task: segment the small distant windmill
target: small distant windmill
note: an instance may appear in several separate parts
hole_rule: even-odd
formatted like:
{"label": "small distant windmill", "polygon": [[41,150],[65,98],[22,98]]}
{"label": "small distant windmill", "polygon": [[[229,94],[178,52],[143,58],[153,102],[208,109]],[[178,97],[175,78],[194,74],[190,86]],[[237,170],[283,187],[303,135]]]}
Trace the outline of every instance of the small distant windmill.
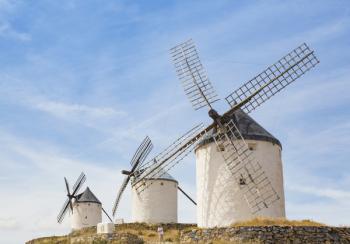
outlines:
{"label": "small distant windmill", "polygon": [[79,229],[85,227],[91,226],[95,226],[102,221],[102,211],[104,212],[111,222],[113,222],[112,220],[103,208],[101,203],[88,187],[82,193],[78,194],[79,191],[86,179],[86,175],[82,172],[76,181],[71,191],[66,177],[64,177],[65,184],[67,192],[67,198],[57,218],[58,223],[62,222],[67,212],[70,210],[72,214],[71,221],[72,229]]}
{"label": "small distant windmill", "polygon": [[145,164],[145,159],[149,154],[153,147],[153,145],[148,135],[142,142],[136,151],[130,162],[131,166],[130,171],[122,170],[122,174],[126,175],[117,195],[115,202],[114,201],[112,212],[114,217],[116,215],[117,209],[123,193],[130,180],[132,183],[132,220],[135,222],[160,223],[171,222],[177,222],[177,190],[184,194],[193,204],[196,204],[194,200],[178,186],[178,182],[168,174],[164,172],[150,177],[142,178],[145,180],[142,184],[150,186],[141,197],[136,191],[133,182],[137,181],[139,176],[151,166],[154,162],[149,162]]}
{"label": "small distant windmill", "polygon": [[184,90],[195,110],[205,107],[209,109],[208,113],[213,122],[205,128],[201,125],[196,126],[182,136],[156,157],[149,162],[150,167],[146,168],[133,184],[134,188],[141,193],[150,186],[141,183],[146,179],[168,171],[178,163],[187,155],[196,148],[198,142],[210,137],[216,144],[228,169],[231,173],[252,213],[257,213],[273,204],[279,197],[262,167],[254,158],[237,125],[237,114],[242,113],[249,113],[319,63],[313,52],[305,43],[295,49],[226,97],[228,103],[231,107],[221,116],[213,107],[213,103],[219,100],[215,91],[208,78],[199,58],[198,54],[193,42],[189,40],[170,49],[175,66],[176,72],[183,86]]}

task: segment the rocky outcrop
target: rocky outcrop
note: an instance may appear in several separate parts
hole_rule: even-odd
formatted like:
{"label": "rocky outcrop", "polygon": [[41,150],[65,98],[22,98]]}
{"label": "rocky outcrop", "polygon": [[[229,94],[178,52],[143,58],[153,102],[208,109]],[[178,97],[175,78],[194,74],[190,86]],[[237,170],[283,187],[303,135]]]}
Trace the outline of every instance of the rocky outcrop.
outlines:
{"label": "rocky outcrop", "polygon": [[299,244],[306,243],[339,243],[343,244],[350,243],[350,228],[317,226],[319,227],[305,226],[258,226],[254,227],[237,227],[225,228],[203,229],[195,229],[181,232],[180,241],[182,243],[211,243],[214,241],[219,241],[233,243],[279,243],[283,244],[288,243]]}

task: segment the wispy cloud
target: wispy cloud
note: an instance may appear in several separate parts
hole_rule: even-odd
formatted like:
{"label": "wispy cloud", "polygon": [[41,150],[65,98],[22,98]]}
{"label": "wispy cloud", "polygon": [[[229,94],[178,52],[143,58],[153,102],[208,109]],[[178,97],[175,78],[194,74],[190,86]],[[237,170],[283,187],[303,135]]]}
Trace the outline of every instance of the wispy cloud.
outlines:
{"label": "wispy cloud", "polygon": [[[89,3],[66,1],[62,3],[8,1],[0,0],[0,45],[2,53],[0,57],[0,163],[2,170],[0,174],[0,194],[8,199],[0,208],[1,221],[10,220],[12,227],[18,227],[15,242],[10,228],[0,233],[8,243],[18,243],[36,236],[65,233],[69,230],[69,217],[61,227],[54,222],[65,195],[62,177],[67,176],[72,182],[82,170],[88,175],[87,183],[109,210],[122,177],[120,173],[144,136],[148,135],[153,139],[156,154],[193,125],[210,120],[205,111],[193,111],[177,81],[168,53],[168,48],[191,37],[196,41],[204,64],[219,94],[227,94],[304,40],[313,47],[321,61],[321,65],[251,114],[254,118],[281,140],[283,147],[284,175],[286,185],[287,215],[293,218],[312,218],[334,224],[346,224],[350,218],[344,212],[349,212],[347,187],[349,183],[347,157],[349,144],[349,114],[346,108],[350,106],[348,97],[349,57],[348,47],[349,31],[349,5],[337,3],[287,2],[269,1],[253,3],[229,2],[177,2],[173,4],[157,2],[147,3]],[[193,155],[171,172],[191,194],[195,195],[195,165]],[[195,210],[180,196],[179,208],[180,220],[195,222]],[[130,218],[130,193],[128,189],[121,205],[121,217]],[[226,110],[228,105],[222,100],[215,108]]]}
{"label": "wispy cloud", "polygon": [[0,23],[0,37],[5,38],[13,39],[16,40],[26,42],[31,40],[31,38],[30,34],[24,32],[20,32],[16,30],[8,23]]}
{"label": "wispy cloud", "polygon": [[[66,233],[69,229],[70,219],[68,214],[61,226],[56,221],[56,217],[64,201],[66,196],[63,179],[65,175],[72,184],[81,171],[85,172],[87,176],[87,181],[85,185],[89,186],[95,194],[102,202],[106,210],[110,211],[119,186],[120,186],[122,179],[120,172],[122,164],[117,164],[113,167],[99,166],[97,162],[91,161],[85,161],[65,155],[57,148],[44,142],[30,142],[25,139],[12,136],[2,132],[0,143],[8,146],[4,148],[0,148],[0,160],[12,164],[14,160],[18,163],[12,166],[19,171],[15,178],[3,178],[1,182],[3,187],[0,190],[0,195],[6,195],[8,199],[11,199],[11,203],[3,205],[0,211],[0,230],[18,230],[24,235],[18,238],[28,240],[33,237],[37,236],[59,234]],[[194,222],[194,210],[192,205],[187,202],[187,199],[180,197],[185,204],[179,204],[180,218],[184,221]],[[120,212],[119,217],[130,221],[130,207],[131,196],[129,188],[127,188],[119,208]],[[190,192],[194,192],[194,187],[184,184],[183,188]],[[16,183],[16,190],[6,187],[12,184],[14,179]],[[26,171],[21,170],[22,164],[27,165],[32,165]],[[4,158],[8,149],[12,152],[9,158]],[[27,219],[33,220],[31,225],[26,224]],[[3,174],[7,174],[7,168],[3,168]],[[31,191],[26,190],[30,186]],[[17,160],[20,155],[21,160]],[[32,178],[30,175],[36,175]],[[192,208],[192,213],[189,212]]]}
{"label": "wispy cloud", "polygon": [[73,104],[51,101],[42,101],[33,104],[34,108],[38,109],[45,112],[63,119],[77,119],[82,120],[88,118],[96,119],[96,118],[116,116],[121,117],[125,116],[126,112],[116,110],[112,108],[104,107],[95,107],[89,106],[82,104]]}
{"label": "wispy cloud", "polygon": [[[112,202],[113,194],[111,194],[119,182],[118,177],[115,177],[115,173],[109,169],[99,166],[94,162],[88,162],[70,158],[63,154],[56,148],[46,143],[28,143],[26,140],[2,133],[1,144],[9,145],[0,149],[1,161],[5,161],[11,165],[13,160],[17,162],[12,170],[17,170],[17,175],[9,178],[3,178],[0,194],[7,196],[7,199],[11,199],[11,204],[2,204],[0,229],[8,228],[20,228],[24,231],[32,231],[32,235],[36,235],[46,233],[50,234],[55,233],[61,233],[68,230],[69,222],[69,215],[62,226],[56,223],[55,219],[58,212],[65,199],[65,195],[62,177],[65,176],[71,181],[73,181],[82,170],[87,174],[87,183],[104,204],[106,209],[110,209]],[[32,219],[33,225],[25,225],[25,219]],[[17,190],[8,187],[16,185],[20,186]],[[2,174],[7,174],[8,168],[4,167]],[[9,149],[12,153],[4,158]],[[31,188],[31,192],[26,190],[27,186]],[[22,163],[27,170],[22,170]],[[21,238],[30,238],[30,235]],[[33,173],[36,177],[30,177]],[[21,160],[17,160],[20,155]],[[103,177],[104,181],[100,181]]]}
{"label": "wispy cloud", "polygon": [[315,196],[324,197],[334,200],[341,203],[342,202],[349,201],[350,199],[350,192],[348,191],[326,187],[316,187],[301,185],[291,185],[293,186],[287,185],[287,189],[294,191],[300,192],[301,193],[305,193],[311,196]]}

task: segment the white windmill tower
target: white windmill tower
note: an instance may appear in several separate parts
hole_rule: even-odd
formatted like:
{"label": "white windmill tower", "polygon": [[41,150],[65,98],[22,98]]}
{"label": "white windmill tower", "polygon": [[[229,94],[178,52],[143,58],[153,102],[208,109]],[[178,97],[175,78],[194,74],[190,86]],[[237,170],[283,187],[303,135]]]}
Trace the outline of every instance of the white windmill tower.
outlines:
{"label": "white windmill tower", "polygon": [[140,195],[135,189],[135,187],[132,187],[132,222],[159,223],[177,223],[178,219],[178,194],[177,196],[178,188],[178,183],[171,175],[166,173],[159,177],[153,178],[148,178],[143,182],[138,183],[141,184],[147,184],[150,186]]}
{"label": "white windmill tower", "polygon": [[[177,192],[180,191],[195,204],[196,204],[179,186],[177,181],[169,174],[163,171],[159,174],[144,178],[136,184],[134,184],[147,168],[151,167],[154,161],[144,164],[146,158],[152,149],[153,147],[151,140],[147,137],[146,137],[136,151],[131,161],[131,170],[129,171],[123,170],[122,173],[126,175],[126,176],[118,192],[117,197],[113,206],[113,216],[115,216],[119,202],[124,191],[130,180],[131,181],[132,199],[131,205],[132,209],[132,222],[142,222],[151,224],[156,223],[177,223],[177,201]],[[142,193],[135,190],[140,186],[147,186]]]}
{"label": "white windmill tower", "polygon": [[163,157],[145,171],[134,184],[137,191],[143,191],[148,186],[136,185],[145,178],[160,174],[160,170],[167,172],[192,151],[196,149],[197,182],[197,221],[199,227],[227,226],[238,220],[248,219],[254,216],[285,217],[281,154],[281,144],[270,134],[247,115],[250,112],[319,63],[312,50],[305,43],[298,47],[228,96],[225,100],[230,104],[230,109],[221,115],[213,109],[212,104],[219,100],[204,70],[193,42],[189,40],[171,49],[171,53],[177,74],[184,87],[185,92],[195,109],[205,107],[209,109],[209,115],[213,122],[205,128],[201,125],[196,126],[181,137],[165,151],[161,153]]}
{"label": "white windmill tower", "polygon": [[[257,213],[252,212],[244,196],[238,187],[245,184],[243,177],[239,178],[239,184],[237,184],[235,178],[228,169],[221,153],[225,151],[225,147],[221,144],[217,145],[212,136],[212,131],[198,144],[195,150],[196,156],[197,194],[198,203],[197,214],[198,226],[208,227],[223,226],[227,226],[237,221],[250,219],[258,215],[279,218],[285,218],[285,207],[283,183],[283,173],[281,153],[282,147],[280,142],[247,114],[239,110],[235,114],[236,124],[250,151],[252,151],[256,160],[264,170],[266,175],[270,181],[273,188],[279,197],[271,207],[267,208],[263,208]],[[276,194],[272,191],[271,194]]]}
{"label": "white windmill tower", "polygon": [[71,219],[71,229],[76,230],[87,227],[95,226],[102,221],[102,210],[110,220],[112,222],[111,218],[108,215],[103,208],[101,203],[88,187],[82,193],[78,194],[79,190],[85,181],[86,177],[83,171],[72,188],[72,194],[70,191],[69,185],[67,179],[64,177],[67,193],[67,199],[64,204],[57,218],[58,223],[62,222],[64,218],[66,213],[70,210],[72,214]]}

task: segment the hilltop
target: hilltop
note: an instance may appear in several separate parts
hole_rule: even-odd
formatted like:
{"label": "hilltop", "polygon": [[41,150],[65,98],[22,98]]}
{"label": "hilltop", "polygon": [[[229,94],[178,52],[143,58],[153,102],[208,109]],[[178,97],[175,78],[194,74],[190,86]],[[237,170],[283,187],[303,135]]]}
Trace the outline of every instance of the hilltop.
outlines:
{"label": "hilltop", "polygon": [[[253,220],[233,224],[231,227],[223,228],[201,229],[192,224],[163,224],[165,243],[210,243],[214,244],[229,243],[350,243],[350,228],[346,227],[331,227],[323,224],[308,220],[298,221],[278,220],[257,218]],[[39,238],[27,242],[27,244],[42,244],[91,243],[95,244],[104,243],[136,243],[158,243],[157,229],[158,225],[151,225],[140,223],[130,223],[126,224],[115,225],[115,232],[110,235],[105,234],[101,235],[96,235],[96,227],[92,227],[73,232],[65,236],[56,236]]]}

